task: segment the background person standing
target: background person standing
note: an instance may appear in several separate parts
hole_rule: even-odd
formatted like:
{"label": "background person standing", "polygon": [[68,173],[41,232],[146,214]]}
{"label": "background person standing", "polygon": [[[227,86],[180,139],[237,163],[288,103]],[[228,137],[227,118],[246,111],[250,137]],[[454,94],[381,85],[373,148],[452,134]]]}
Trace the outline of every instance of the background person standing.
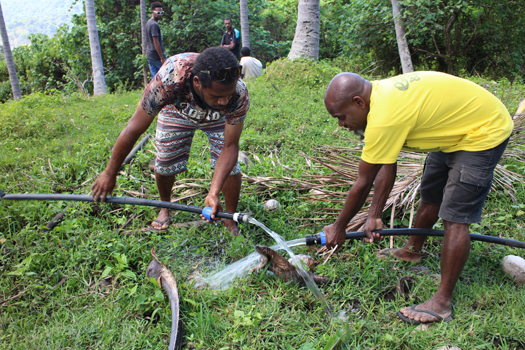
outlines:
{"label": "background person standing", "polygon": [[226,48],[232,52],[237,59],[239,59],[240,43],[240,34],[238,30],[233,27],[231,18],[228,17],[224,19],[224,24],[227,30],[223,35],[221,42],[221,46]]}
{"label": "background person standing", "polygon": [[262,74],[263,70],[262,64],[259,60],[255,58],[250,56],[251,52],[250,48],[244,46],[241,50],[241,55],[242,57],[239,64],[242,65],[242,72],[241,76],[244,80],[255,79]]}
{"label": "background person standing", "polygon": [[148,62],[152,80],[166,59],[164,52],[164,47],[160,27],[158,24],[159,19],[161,19],[164,13],[162,5],[158,2],[154,2],[151,4],[152,16],[148,21],[146,25],[146,42],[147,46],[146,55]]}

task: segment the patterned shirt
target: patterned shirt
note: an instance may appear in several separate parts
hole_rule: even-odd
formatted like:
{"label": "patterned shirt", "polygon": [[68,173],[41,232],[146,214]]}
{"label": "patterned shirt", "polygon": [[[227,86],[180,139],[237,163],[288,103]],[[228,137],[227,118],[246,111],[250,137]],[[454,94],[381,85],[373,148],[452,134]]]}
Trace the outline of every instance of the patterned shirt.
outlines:
{"label": "patterned shirt", "polygon": [[202,107],[195,99],[193,94],[191,81],[192,77],[191,71],[195,61],[199,54],[195,53],[184,53],[168,58],[155,77],[147,86],[145,89],[140,103],[145,111],[152,116],[156,116],[164,106],[171,104],[170,108],[174,108],[177,115],[198,124],[204,124],[214,122],[224,117],[227,124],[234,125],[243,122],[249,109],[250,102],[247,88],[244,82],[239,78],[236,90],[233,95],[228,104],[224,109],[218,110]]}

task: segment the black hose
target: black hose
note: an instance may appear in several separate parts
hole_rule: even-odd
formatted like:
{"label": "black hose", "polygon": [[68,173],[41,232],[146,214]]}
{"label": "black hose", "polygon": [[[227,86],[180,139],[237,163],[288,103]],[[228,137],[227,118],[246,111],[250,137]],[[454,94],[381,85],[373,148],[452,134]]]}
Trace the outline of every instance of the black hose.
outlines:
{"label": "black hose", "polygon": [[129,163],[134,157],[138,150],[142,148],[151,135],[152,134],[147,134],[141,141],[141,142],[136,145],[128,155],[125,159],[121,167],[121,168],[125,165]]}
{"label": "black hose", "polygon": [[[165,208],[190,212],[201,214],[203,210],[203,207],[182,204],[163,201],[125,197],[107,197],[106,202],[111,203],[148,206]],[[0,197],[4,200],[25,200],[58,201],[69,201],[94,202],[93,198],[88,195],[58,194],[5,194],[0,190]],[[227,219],[234,219],[234,215],[238,214],[237,222],[242,222],[244,216],[249,217],[245,214],[239,213],[231,213],[222,211],[218,211],[216,217]]]}
{"label": "black hose", "polygon": [[[401,228],[397,229],[388,229],[373,231],[385,236],[434,236],[443,237],[446,232],[442,230],[422,229],[414,229]],[[502,238],[470,233],[471,240],[481,241],[491,243],[520,248],[525,248],[525,242]],[[314,245],[324,245],[321,233],[313,235],[307,235],[305,238],[307,246]],[[346,232],[346,240],[361,239],[367,237],[365,232],[361,231],[355,232]]]}

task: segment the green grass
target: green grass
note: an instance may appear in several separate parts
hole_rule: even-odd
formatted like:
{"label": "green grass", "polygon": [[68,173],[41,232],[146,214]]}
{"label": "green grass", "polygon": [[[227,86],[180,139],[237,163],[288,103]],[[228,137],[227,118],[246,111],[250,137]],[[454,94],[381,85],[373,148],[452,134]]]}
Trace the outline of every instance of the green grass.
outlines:
{"label": "green grass", "polygon": [[[151,259],[150,250],[154,246],[161,261],[169,267],[178,283],[182,319],[185,325],[184,349],[331,349],[333,345],[341,349],[437,349],[446,345],[456,345],[463,349],[524,349],[525,320],[525,292],[501,272],[500,263],[506,254],[525,256],[520,250],[475,241],[453,298],[455,321],[420,331],[401,322],[395,315],[399,309],[428,299],[438,289],[434,278],[415,274],[413,287],[406,298],[389,299],[388,294],[411,265],[375,259],[375,251],[388,245],[386,241],[373,245],[352,241],[323,266],[324,258],[315,255],[316,249],[296,248],[295,252],[307,252],[317,259],[317,274],[346,278],[342,281],[321,288],[336,313],[347,311],[348,320],[330,325],[321,306],[306,288],[293,287],[270,275],[255,273],[237,281],[227,291],[195,290],[189,276],[196,271],[206,275],[251,253],[255,244],[274,244],[266,234],[254,226],[242,225],[241,230],[250,240],[245,245],[230,235],[224,227],[212,225],[173,229],[166,233],[137,233],[125,236],[117,230],[134,214],[138,216],[127,229],[146,227],[157,214],[152,208],[73,202],[22,202],[1,200],[0,208],[0,349],[166,349],[171,323],[168,299],[161,290],[145,278],[145,270]],[[104,169],[115,141],[140,99],[140,91],[90,98],[35,95],[0,106],[0,189],[7,193],[88,193],[93,178]],[[299,178],[304,171],[328,173],[326,168],[311,168],[301,154],[314,154],[316,147],[327,144],[348,146],[347,135],[325,111],[323,101],[326,84],[337,70],[326,65],[315,66],[302,62],[292,64],[281,61],[271,65],[265,77],[248,85],[252,101],[241,142],[241,149],[257,155],[262,160],[243,170],[248,176],[289,176]],[[257,192],[254,187],[243,183],[239,210],[253,213],[254,217],[289,240],[318,232],[324,224],[300,227],[305,222],[294,219],[311,218],[327,204],[304,202],[296,190]],[[516,203],[504,194],[491,193],[484,209],[484,222],[471,227],[472,232],[523,240],[525,192],[519,187]],[[114,195],[127,196],[124,189],[157,196],[156,186],[147,167],[153,148],[150,143],[137,157],[129,176],[119,176]],[[211,174],[206,136],[197,132],[187,173],[181,175],[208,186]],[[501,81],[497,92],[512,112],[525,87]],[[440,238],[431,238],[425,248],[433,254],[423,262],[434,273],[439,273]],[[65,220],[49,233],[41,229],[60,211],[66,212]],[[269,198],[276,198],[284,207],[278,212],[265,212],[261,205]],[[172,212],[175,223],[198,220],[194,213]],[[523,163],[507,163],[508,168],[525,174]],[[200,195],[183,203],[203,205]],[[276,157],[295,171],[286,171],[276,161]]]}

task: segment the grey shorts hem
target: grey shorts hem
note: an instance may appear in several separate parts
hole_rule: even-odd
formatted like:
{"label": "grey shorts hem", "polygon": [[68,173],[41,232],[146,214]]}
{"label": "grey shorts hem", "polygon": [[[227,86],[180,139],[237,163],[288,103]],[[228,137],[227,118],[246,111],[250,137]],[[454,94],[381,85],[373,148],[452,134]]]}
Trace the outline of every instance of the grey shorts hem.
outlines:
{"label": "grey shorts hem", "polygon": [[479,223],[483,220],[481,220],[481,215],[469,216],[464,216],[458,215],[458,213],[453,211],[446,208],[440,208],[440,210],[438,216],[442,219],[451,222],[455,223],[468,224]]}

